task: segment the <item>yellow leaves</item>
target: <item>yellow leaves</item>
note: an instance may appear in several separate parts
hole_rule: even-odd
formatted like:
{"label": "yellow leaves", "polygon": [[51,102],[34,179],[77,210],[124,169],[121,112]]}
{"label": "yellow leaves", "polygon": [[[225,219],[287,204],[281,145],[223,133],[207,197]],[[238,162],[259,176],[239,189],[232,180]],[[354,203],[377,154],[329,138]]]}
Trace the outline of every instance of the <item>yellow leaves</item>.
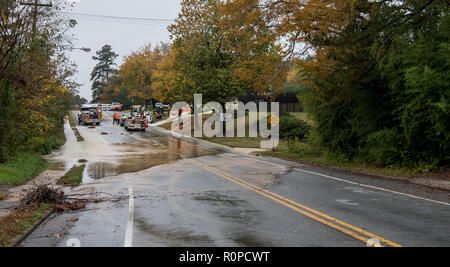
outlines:
{"label": "yellow leaves", "polygon": [[47,116],[46,116],[42,113],[39,111],[30,111],[28,115],[28,119],[25,124],[24,127],[25,127],[27,131],[31,133],[31,136],[43,136],[56,126],[50,122],[50,121]]}
{"label": "yellow leaves", "polygon": [[43,136],[54,129],[60,121],[55,120],[55,113],[64,112],[64,101],[68,98],[69,92],[69,88],[62,86],[56,79],[51,79],[41,78],[40,81],[41,87],[31,95],[21,100],[20,104],[20,108],[17,113],[17,117],[12,119],[19,119],[24,121],[20,124],[24,131],[30,136]]}
{"label": "yellow leaves", "polygon": [[153,98],[154,88],[154,74],[157,68],[157,64],[161,61],[168,49],[168,45],[162,44],[154,48],[148,45],[129,55],[124,58],[124,62],[120,69],[119,75],[123,80],[123,85],[129,89],[131,97],[141,98],[147,100]]}
{"label": "yellow leaves", "polygon": [[285,38],[292,42],[296,41],[299,42],[311,40],[314,35],[332,36],[342,31],[345,26],[351,22],[358,10],[355,8],[366,0],[301,0],[269,1],[247,0],[227,0],[222,10],[230,16],[234,17],[234,23],[242,21],[248,26],[252,26],[259,21],[263,21],[272,27],[280,38]]}
{"label": "yellow leaves", "polygon": [[175,84],[177,73],[174,68],[175,64],[175,60],[174,51],[171,51],[163,57],[160,62],[157,63],[157,68],[153,75],[154,81],[153,85],[155,90],[154,93],[154,97],[159,100],[165,102],[172,102],[176,100],[174,96]]}
{"label": "yellow leaves", "polygon": [[[320,97],[336,95],[338,88],[345,88],[341,91],[346,90],[358,75],[353,74],[359,69],[346,69],[344,63],[335,57],[344,53],[350,56],[357,57],[360,50],[345,51],[345,42],[352,42],[351,36],[343,41],[341,37],[346,35],[346,28],[357,21],[361,20],[363,16],[370,17],[371,12],[377,11],[373,4],[365,0],[295,0],[273,1],[243,0],[227,0],[223,8],[232,19],[234,24],[245,22],[239,29],[238,35],[246,32],[251,34],[261,20],[265,25],[269,25],[276,38],[284,44],[289,43],[284,48],[285,53],[294,55],[299,52],[299,46],[303,49],[309,47],[309,57],[306,61],[298,60],[296,65],[302,73],[307,73],[309,77],[301,77],[294,71],[288,73],[288,81],[308,85],[316,91],[316,95]],[[239,73],[249,81],[253,81],[258,73],[260,78],[271,77],[270,64],[277,64],[275,59],[267,56],[251,62],[251,60],[242,62],[246,68]],[[264,84],[256,81],[253,86],[260,91]],[[342,79],[330,79],[336,77],[337,72]],[[342,95],[348,95],[348,92],[338,92]],[[261,39],[260,44],[267,40]]]}

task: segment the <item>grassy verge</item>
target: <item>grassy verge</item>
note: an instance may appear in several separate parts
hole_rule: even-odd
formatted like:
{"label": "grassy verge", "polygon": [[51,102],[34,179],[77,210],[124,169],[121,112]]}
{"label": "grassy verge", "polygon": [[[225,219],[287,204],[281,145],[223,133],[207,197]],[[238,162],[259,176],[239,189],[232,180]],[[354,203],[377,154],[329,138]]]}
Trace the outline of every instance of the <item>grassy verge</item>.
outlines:
{"label": "grassy verge", "polygon": [[48,168],[50,165],[47,160],[44,159],[42,155],[30,153],[21,153],[14,159],[4,164],[0,164],[0,184],[15,185],[20,185],[24,184],[30,180],[34,178]]}
{"label": "grassy verge", "polygon": [[82,165],[73,167],[62,177],[58,180],[58,184],[61,185],[65,185],[76,186],[80,184],[81,184],[84,170],[86,166],[83,163]]}
{"label": "grassy verge", "polygon": [[35,224],[42,220],[46,214],[52,210],[51,205],[43,204],[36,208],[25,210],[16,210],[11,214],[0,221],[0,247],[4,247],[11,246],[13,241],[18,237],[22,235]]}
{"label": "grassy verge", "polygon": [[201,139],[219,144],[234,148],[260,148],[261,146],[261,142],[268,139],[265,139],[260,137],[256,138],[246,137],[243,138],[231,137],[217,138],[219,137],[209,138],[203,137]]}
{"label": "grassy verge", "polygon": [[344,157],[319,149],[309,144],[296,141],[282,141],[276,152],[268,151],[258,153],[259,155],[268,156],[294,161],[315,166],[330,167],[335,167],[343,169],[347,171],[354,171],[393,177],[412,177],[418,173],[405,168],[382,168],[370,163],[346,160]]}
{"label": "grassy verge", "polygon": [[[268,151],[257,153],[264,156],[270,156],[316,166],[331,167],[335,167],[350,171],[355,171],[394,177],[412,177],[418,173],[404,168],[382,168],[370,163],[354,161],[347,161],[344,157],[330,153],[322,149],[319,149],[309,144],[296,141],[281,140],[276,152]],[[243,138],[227,138],[210,138],[202,137],[201,139],[236,148],[260,148],[261,142],[268,139],[259,138],[254,138],[247,137]],[[306,113],[289,113],[294,117],[307,123],[312,126],[316,124],[310,119]],[[168,123],[159,127],[161,127],[167,130],[171,130],[172,123]],[[210,115],[203,115],[204,122]],[[246,130],[249,126],[247,116],[246,121]],[[194,126],[191,122],[192,134]]]}
{"label": "grassy verge", "polygon": [[84,139],[81,135],[76,127],[76,123],[74,118],[72,112],[69,112],[68,117],[69,123],[77,139],[77,142],[83,142],[84,140]]}
{"label": "grassy verge", "polygon": [[[253,138],[248,136],[249,122],[249,118],[250,117],[246,116],[246,137],[241,138],[235,137],[222,137],[224,138],[217,137],[209,138],[205,136],[201,137],[201,139],[219,144],[224,145],[231,147],[238,148],[261,148],[261,141],[268,140],[260,137]],[[167,130],[171,130],[173,122],[170,122],[160,126],[162,128]],[[212,115],[205,114],[202,116],[203,124]],[[195,126],[193,120],[191,122],[191,128],[192,136],[194,136],[194,128]],[[237,119],[235,122],[235,131],[237,131]],[[183,129],[182,125],[179,129]],[[235,136],[237,136],[237,132],[235,132]]]}

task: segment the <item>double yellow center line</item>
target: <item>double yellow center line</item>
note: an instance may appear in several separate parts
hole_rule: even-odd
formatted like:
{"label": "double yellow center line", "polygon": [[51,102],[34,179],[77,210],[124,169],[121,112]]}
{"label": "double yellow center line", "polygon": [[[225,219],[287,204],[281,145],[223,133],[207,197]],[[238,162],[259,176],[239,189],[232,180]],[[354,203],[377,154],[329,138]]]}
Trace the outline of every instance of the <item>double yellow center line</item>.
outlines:
{"label": "double yellow center line", "polygon": [[[210,167],[191,159],[189,159],[182,155],[178,155],[186,161],[190,163],[226,179],[243,187],[255,192],[280,204],[304,215],[312,219],[335,229],[350,236],[367,244],[373,239],[379,240],[381,242],[390,246],[397,247],[402,247],[400,245],[362,229],[332,217],[320,212],[294,201],[262,188],[214,168]],[[371,242],[372,245],[378,245]]]}

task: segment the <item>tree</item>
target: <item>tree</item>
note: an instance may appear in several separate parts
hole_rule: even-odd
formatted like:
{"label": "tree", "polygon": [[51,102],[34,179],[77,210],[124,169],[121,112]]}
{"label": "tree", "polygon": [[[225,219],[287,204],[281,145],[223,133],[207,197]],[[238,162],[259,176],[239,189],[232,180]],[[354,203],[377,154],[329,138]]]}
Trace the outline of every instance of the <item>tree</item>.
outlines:
{"label": "tree", "polygon": [[373,146],[377,148],[373,156],[380,164],[392,164],[392,162],[401,161],[409,163],[419,163],[432,166],[448,166],[450,162],[450,127],[449,123],[450,119],[450,16],[442,11],[444,6],[437,3],[425,11],[429,17],[426,23],[416,25],[410,33],[397,36],[393,41],[388,53],[378,65],[381,75],[388,81],[389,91],[392,96],[391,103],[395,108],[392,112],[395,123],[374,133],[370,137]]}
{"label": "tree", "polygon": [[446,49],[448,42],[445,38],[450,3],[443,0],[397,0],[378,1],[356,0],[345,1],[329,0],[286,1],[232,0],[225,4],[230,13],[241,14],[240,19],[245,22],[244,28],[252,29],[255,17],[247,14],[259,13],[266,23],[285,44],[284,48],[286,56],[292,60],[302,74],[305,88],[301,98],[317,123],[312,139],[333,152],[342,153],[350,159],[361,157],[386,165],[398,164],[442,166],[448,164],[448,135],[443,134],[447,129],[448,114],[445,110],[448,106],[447,54]]}
{"label": "tree", "polygon": [[192,102],[194,94],[202,94],[205,101],[216,101],[220,103],[224,103],[240,96],[255,92],[266,92],[272,90],[276,83],[282,75],[276,75],[282,73],[276,71],[282,60],[282,56],[268,27],[261,21],[256,20],[254,29],[241,30],[242,23],[235,23],[235,14],[228,14],[220,1],[208,0],[184,0],[182,4],[182,11],[175,23],[169,27],[173,43],[170,59],[165,62],[165,68],[170,67],[174,73],[170,74],[166,69],[162,77],[166,77],[165,83],[169,85],[167,77],[175,78],[171,85],[178,98],[185,101]]}
{"label": "tree", "polygon": [[104,89],[104,85],[109,82],[109,78],[115,73],[117,72],[116,65],[114,62],[119,55],[115,53],[110,45],[104,45],[101,50],[97,51],[95,56],[91,57],[98,62],[91,73],[91,77],[93,96],[93,102],[97,102],[102,94]]}
{"label": "tree", "polygon": [[100,97],[101,102],[106,103],[118,102],[121,103],[124,107],[128,107],[132,105],[131,104],[130,98],[131,99],[129,90],[123,85],[123,81],[120,77],[119,75],[112,75],[109,80],[109,81],[104,87],[104,91],[102,95]]}
{"label": "tree", "polygon": [[177,81],[180,81],[182,78],[178,76],[182,74],[175,70],[175,62],[176,58],[175,54],[176,52],[171,45],[166,53],[157,64],[156,69],[153,75],[154,79],[154,83],[153,85],[155,90],[153,94],[154,98],[162,102],[173,103],[179,100],[176,89],[177,85]]}
{"label": "tree", "polygon": [[228,52],[225,46],[225,34],[224,29],[220,23],[221,15],[217,1],[209,0],[184,0],[182,3],[182,10],[175,24],[170,26],[169,30],[174,41],[173,46],[175,59],[173,69],[177,73],[175,76],[181,79],[176,79],[176,94],[178,99],[189,102],[193,102],[194,94],[202,94],[204,101],[216,101],[222,103],[230,100],[234,97],[239,96],[243,91],[242,83],[233,77],[232,67],[234,63],[231,53]]}
{"label": "tree", "polygon": [[154,98],[155,88],[154,82],[155,78],[154,75],[156,71],[158,64],[167,53],[168,49],[169,49],[167,44],[162,43],[154,48],[148,45],[132,53],[124,58],[124,62],[120,67],[119,75],[122,80],[122,85],[130,91],[129,98],[135,98],[144,100],[146,104]]}
{"label": "tree", "polygon": [[[40,10],[36,19],[37,28],[36,35],[32,34],[32,26],[35,20],[31,7],[22,5],[22,1],[8,0],[1,3],[0,10],[0,147],[0,162],[4,162],[11,158],[21,149],[26,151],[47,152],[52,147],[51,136],[62,129],[69,92],[75,90],[76,84],[70,81],[70,77],[74,72],[74,65],[68,64],[64,54],[70,41],[66,35],[68,29],[75,26],[75,22],[63,23],[58,16],[58,11],[64,10],[67,6],[67,2],[62,0],[53,1],[53,7]],[[39,140],[40,147],[35,150],[27,146],[34,140]]]}

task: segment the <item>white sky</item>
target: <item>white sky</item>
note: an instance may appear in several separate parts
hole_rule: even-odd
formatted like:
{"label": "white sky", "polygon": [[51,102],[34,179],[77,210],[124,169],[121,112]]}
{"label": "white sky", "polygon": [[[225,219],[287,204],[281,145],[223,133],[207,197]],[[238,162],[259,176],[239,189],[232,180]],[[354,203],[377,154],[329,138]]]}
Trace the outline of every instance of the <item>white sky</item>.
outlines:
{"label": "white sky", "polygon": [[[156,22],[101,18],[76,15],[68,15],[69,17],[77,20],[78,26],[71,32],[74,36],[74,47],[87,47],[92,49],[91,53],[86,53],[79,50],[74,50],[71,54],[71,60],[75,62],[79,68],[79,73],[75,76],[75,80],[82,85],[80,89],[80,95],[90,100],[92,95],[91,91],[90,74],[95,64],[92,58],[95,54],[103,45],[107,44],[111,45],[114,51],[120,55],[117,61],[119,65],[122,61],[122,57],[139,48],[149,43],[155,45],[162,41],[169,41],[169,34],[167,30],[168,22]],[[171,20],[177,18],[178,14],[181,9],[181,0],[68,0],[76,3],[70,12],[100,15],[126,17],[149,18],[156,19],[167,19]]]}

